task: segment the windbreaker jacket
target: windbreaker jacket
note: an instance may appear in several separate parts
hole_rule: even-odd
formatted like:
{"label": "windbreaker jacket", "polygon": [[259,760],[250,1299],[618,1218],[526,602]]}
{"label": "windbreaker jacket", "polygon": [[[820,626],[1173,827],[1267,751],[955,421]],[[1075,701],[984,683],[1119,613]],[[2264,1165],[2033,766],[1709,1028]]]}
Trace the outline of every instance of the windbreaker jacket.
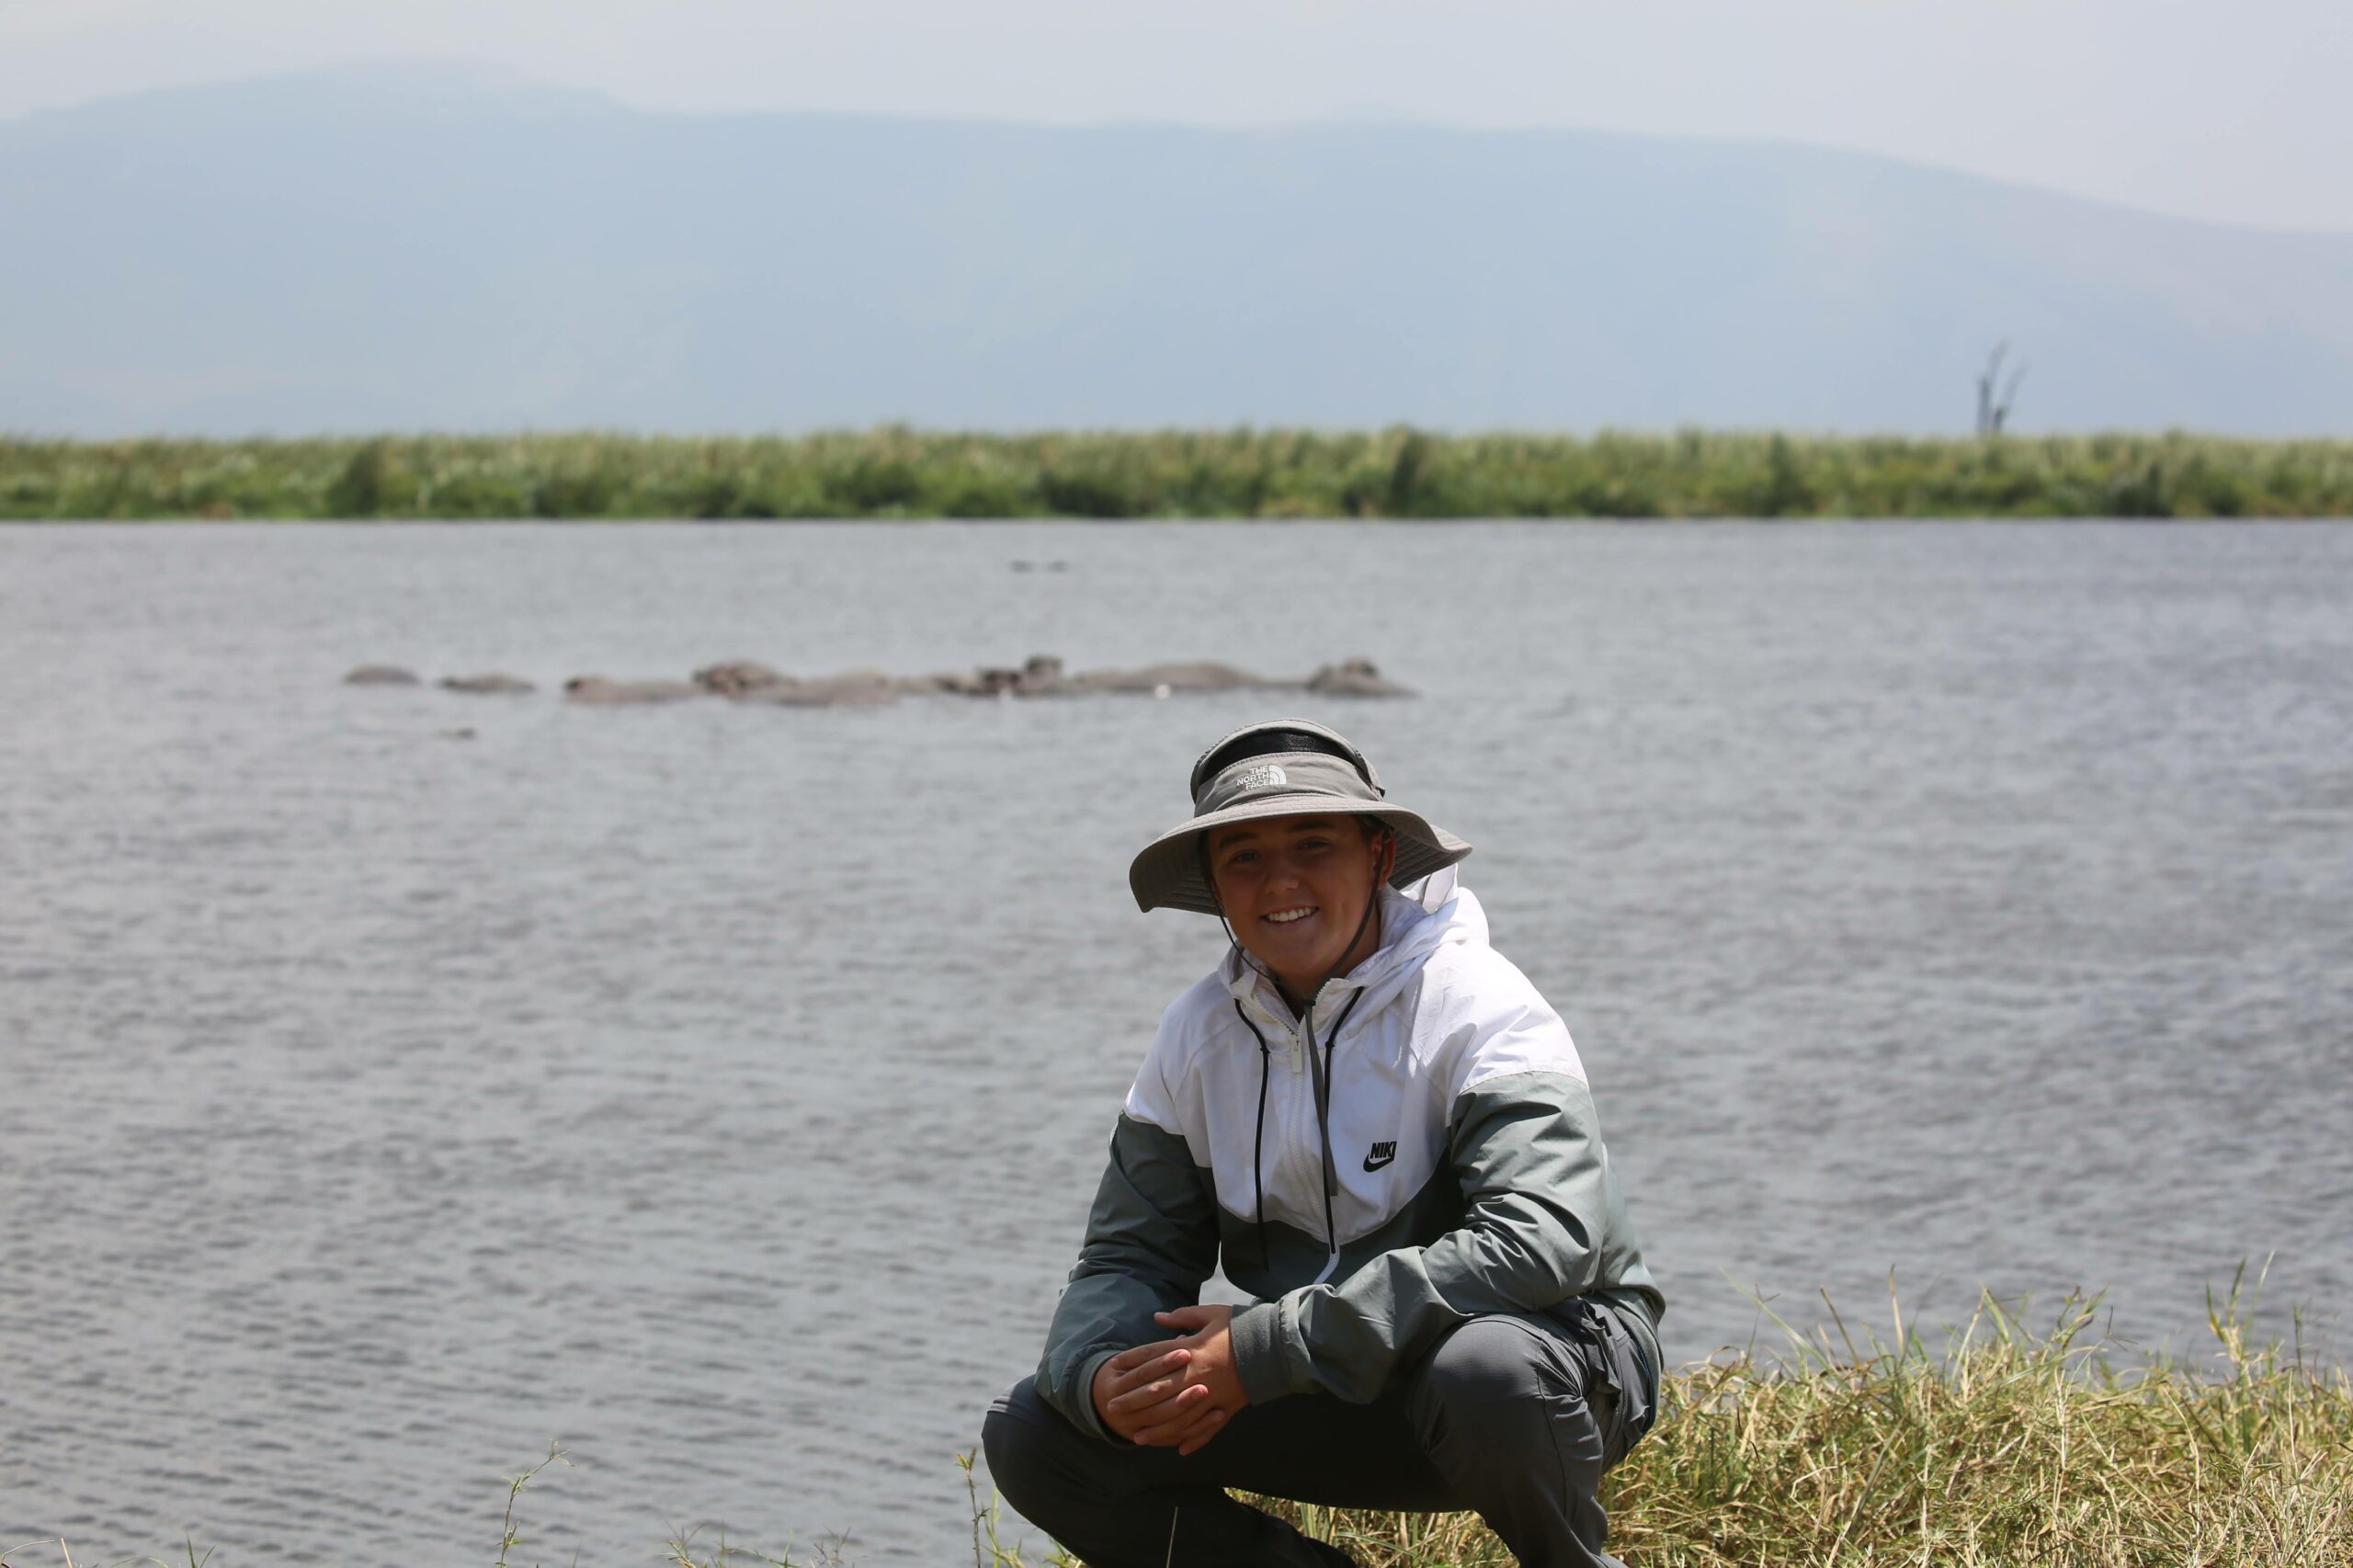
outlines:
{"label": "windbreaker jacket", "polygon": [[1079,1258],[1055,1312],[1037,1382],[1041,1395],[1081,1428],[1106,1436],[1088,1392],[1100,1361],[1128,1347],[1168,1337],[1152,1314],[1195,1302],[1214,1265],[1256,1300],[1231,1322],[1238,1375],[1252,1403],[1312,1390],[1364,1403],[1453,1326],[1483,1313],[1554,1312],[1582,1294],[1602,1299],[1633,1322],[1654,1369],[1663,1300],[1646,1268],[1611,1169],[1582,1065],[1563,1023],[1522,973],[1489,946],[1483,912],[1449,871],[1430,880],[1419,901],[1383,890],[1381,948],[1354,971],[1329,983],[1313,1010],[1317,1058],[1329,1051],[1328,1113],[1321,1114],[1305,1025],[1291,1016],[1268,980],[1237,951],[1169,1007],[1120,1116]]}

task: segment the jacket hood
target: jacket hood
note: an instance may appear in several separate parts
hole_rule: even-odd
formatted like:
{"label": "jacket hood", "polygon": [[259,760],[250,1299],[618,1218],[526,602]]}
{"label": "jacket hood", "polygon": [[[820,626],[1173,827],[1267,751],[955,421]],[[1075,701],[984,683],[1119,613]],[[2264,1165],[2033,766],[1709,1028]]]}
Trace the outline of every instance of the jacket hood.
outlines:
{"label": "jacket hood", "polygon": [[[1380,947],[1356,968],[1327,982],[1313,1006],[1317,1025],[1348,1005],[1352,994],[1362,993],[1358,1014],[1370,1017],[1408,983],[1432,954],[1449,944],[1488,946],[1490,930],[1476,894],[1461,885],[1455,868],[1448,867],[1404,891],[1381,889]],[[1230,994],[1270,1023],[1287,1028],[1290,1021],[1271,977],[1238,944],[1230,948],[1219,971]]]}

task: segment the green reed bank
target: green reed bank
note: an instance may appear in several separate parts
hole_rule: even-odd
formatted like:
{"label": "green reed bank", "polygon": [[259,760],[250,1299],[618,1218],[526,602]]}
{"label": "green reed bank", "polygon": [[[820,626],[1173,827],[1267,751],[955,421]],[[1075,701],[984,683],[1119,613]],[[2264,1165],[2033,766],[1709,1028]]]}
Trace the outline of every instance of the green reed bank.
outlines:
{"label": "green reed bank", "polygon": [[790,437],[674,437],[595,433],[221,441],[155,438],[99,442],[0,438],[0,518],[18,520],[229,518],[1347,517],[2308,517],[2353,516],[2353,440],[2252,441],[2170,433],[1946,440],[1686,431],[1666,435],[1439,435],[1400,427],[1373,432],[1279,430],[965,434],[891,428]]}

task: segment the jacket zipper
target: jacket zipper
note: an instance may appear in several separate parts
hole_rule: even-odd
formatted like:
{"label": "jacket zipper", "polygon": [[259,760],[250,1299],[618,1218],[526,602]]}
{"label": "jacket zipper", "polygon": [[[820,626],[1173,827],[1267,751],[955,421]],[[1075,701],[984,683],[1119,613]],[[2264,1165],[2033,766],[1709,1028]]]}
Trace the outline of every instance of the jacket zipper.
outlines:
{"label": "jacket zipper", "polygon": [[[1279,1085],[1276,1122],[1278,1131],[1272,1163],[1277,1174],[1270,1185],[1282,1199],[1284,1215],[1292,1227],[1314,1233],[1320,1216],[1321,1170],[1316,1153],[1308,1148],[1308,1134],[1313,1124],[1312,1086],[1304,1060],[1304,1044],[1295,1020],[1284,1016],[1265,1014],[1281,1028],[1288,1075]],[[1306,1197],[1318,1199],[1301,1208]]]}
{"label": "jacket zipper", "polygon": [[[1286,1062],[1291,1076],[1280,1086],[1284,1098],[1279,1123],[1283,1129],[1277,1165],[1286,1179],[1276,1190],[1294,1199],[1290,1222],[1322,1241],[1324,1176],[1313,1085],[1304,1057],[1304,1042],[1296,1020],[1279,1016],[1275,1019],[1283,1030]],[[1338,1008],[1327,1009],[1336,1017]]]}
{"label": "jacket zipper", "polygon": [[[1293,1061],[1298,1064],[1289,1143],[1291,1172],[1301,1201],[1305,1205],[1302,1217],[1305,1232],[1336,1247],[1336,1236],[1324,1237],[1324,1152],[1313,1076],[1314,1068],[1304,1061],[1305,1040],[1296,1027],[1288,1028]],[[1339,1014],[1336,1007],[1325,1010],[1329,1016],[1317,1021],[1320,1028]]]}

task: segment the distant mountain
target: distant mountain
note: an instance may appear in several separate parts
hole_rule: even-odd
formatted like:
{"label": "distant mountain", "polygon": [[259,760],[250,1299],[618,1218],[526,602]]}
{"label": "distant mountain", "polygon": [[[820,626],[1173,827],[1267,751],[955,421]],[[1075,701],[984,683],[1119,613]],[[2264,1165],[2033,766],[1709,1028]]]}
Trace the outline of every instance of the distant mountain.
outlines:
{"label": "distant mountain", "polygon": [[2183,427],[2256,434],[2353,432],[2353,234],[2268,233],[2171,219],[1869,157],[1796,148],[1563,131],[1478,131],[1367,124],[1235,131],[1141,125],[1079,129],[798,115],[665,116],[473,70],[415,66],[347,70],[123,99],[0,124],[0,430],[77,435],[616,426],[668,431],[788,429],[899,420],[946,426],[1418,423],[1445,428],[1723,426],[1928,432],[1968,428],[1975,370],[1998,338],[2033,365],[2018,399],[2018,428]]}

